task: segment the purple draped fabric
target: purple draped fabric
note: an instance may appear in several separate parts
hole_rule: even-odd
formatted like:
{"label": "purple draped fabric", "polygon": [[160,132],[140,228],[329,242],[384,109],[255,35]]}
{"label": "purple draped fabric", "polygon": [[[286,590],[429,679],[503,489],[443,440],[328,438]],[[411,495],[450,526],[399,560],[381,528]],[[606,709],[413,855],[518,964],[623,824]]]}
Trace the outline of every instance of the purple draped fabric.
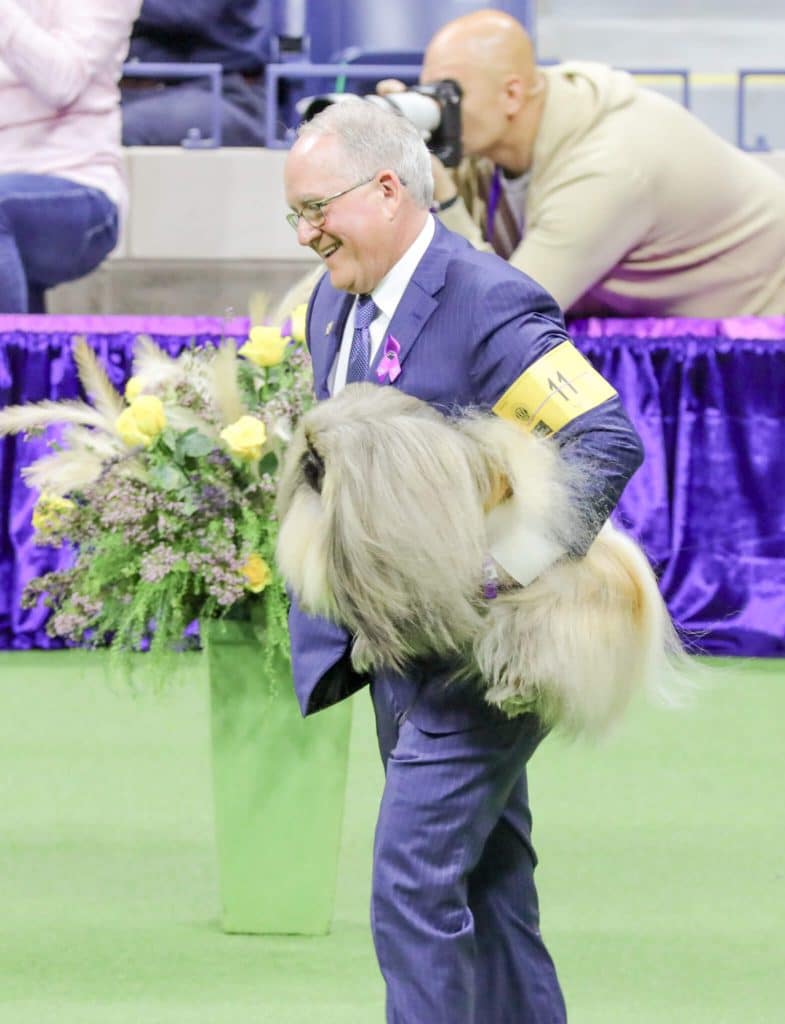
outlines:
{"label": "purple draped fabric", "polygon": [[[647,460],[626,489],[616,516],[641,541],[660,576],[662,590],[674,618],[696,648],[708,653],[771,656],[785,653],[785,465],[785,318],[712,320],[574,320],[569,329],[577,345],[618,390],[643,439]],[[247,321],[203,318],[0,316],[0,405],[79,395],[78,383],[70,352],[74,336],[86,336],[119,389],[130,375],[133,343],[141,333],[150,336],[165,350],[176,355],[187,345],[247,336]],[[30,519],[36,496],[24,485],[19,472],[43,452],[43,439],[7,438],[0,449],[0,647],[20,648],[61,646],[45,634],[46,611],[42,609],[20,610],[19,596],[32,575],[66,565],[69,553],[34,547]]]}
{"label": "purple draped fabric", "polygon": [[569,327],[574,340],[601,373],[615,384],[643,439],[647,459],[625,491],[616,516],[641,541],[660,576],[660,587],[675,620],[697,647],[709,653],[765,656],[785,654],[785,397],[785,318],[739,318],[720,320],[663,319],[574,321]]}

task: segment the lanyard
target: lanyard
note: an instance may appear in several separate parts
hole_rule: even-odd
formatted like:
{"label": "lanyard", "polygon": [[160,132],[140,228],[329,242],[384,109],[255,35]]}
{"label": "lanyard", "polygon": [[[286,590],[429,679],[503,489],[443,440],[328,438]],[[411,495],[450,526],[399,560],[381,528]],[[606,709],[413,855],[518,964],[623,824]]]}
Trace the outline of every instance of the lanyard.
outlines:
{"label": "lanyard", "polygon": [[501,179],[501,172],[499,166],[495,165],[490,184],[487,202],[487,220],[486,229],[487,241],[493,243],[494,227],[494,223],[501,195],[502,188]]}

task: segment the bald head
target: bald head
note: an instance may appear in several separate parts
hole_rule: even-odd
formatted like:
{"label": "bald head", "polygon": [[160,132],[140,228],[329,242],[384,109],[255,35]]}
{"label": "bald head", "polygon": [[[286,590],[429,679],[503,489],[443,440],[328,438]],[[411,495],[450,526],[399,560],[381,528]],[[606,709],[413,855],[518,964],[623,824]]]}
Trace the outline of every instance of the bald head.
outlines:
{"label": "bald head", "polygon": [[502,77],[513,74],[521,76],[527,86],[533,84],[536,71],[534,51],[531,39],[518,21],[504,12],[487,9],[472,12],[446,23],[432,38],[425,52],[422,78],[426,81],[434,80],[429,68],[443,65],[448,62],[481,69],[488,75]]}
{"label": "bald head", "polygon": [[463,150],[468,156],[485,156],[513,173],[523,173],[529,166],[545,98],[544,77],[537,67],[531,39],[518,21],[502,11],[484,9],[464,15],[444,25],[433,37],[425,52],[421,80],[425,85],[452,78],[461,88],[461,131]]}

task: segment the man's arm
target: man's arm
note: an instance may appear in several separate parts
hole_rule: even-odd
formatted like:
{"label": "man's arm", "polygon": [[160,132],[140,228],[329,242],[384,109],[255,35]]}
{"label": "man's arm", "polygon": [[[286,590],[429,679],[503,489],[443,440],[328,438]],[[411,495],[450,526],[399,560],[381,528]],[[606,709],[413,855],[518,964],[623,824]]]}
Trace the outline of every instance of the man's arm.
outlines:
{"label": "man's arm", "polygon": [[44,28],[13,0],[0,0],[0,56],[17,77],[54,111],[62,109],[75,101],[95,74],[129,38],[132,24],[142,0],[82,0],[77,4],[64,6],[60,21],[49,28]]}
{"label": "man's arm", "polygon": [[483,339],[476,347],[472,374],[478,401],[492,408],[497,414],[537,434],[551,436],[560,447],[565,460],[575,467],[581,493],[575,495],[575,512],[581,524],[577,539],[571,538],[568,554],[582,556],[619,500],[624,487],[644,459],[641,441],[613,388],[572,345],[558,310],[548,295],[532,281],[522,278],[519,286],[509,279],[485,292],[474,327]]}
{"label": "man's arm", "polygon": [[[621,166],[609,167],[597,157],[591,164],[582,166],[559,180],[536,186],[544,196],[527,206],[525,230],[521,242],[509,257],[509,263],[537,281],[554,297],[561,308],[567,310],[590,288],[605,278],[627,255],[644,240],[651,225],[652,212],[647,198],[650,185],[636,168]],[[480,251],[494,251],[460,197],[439,216],[445,226],[465,237]]]}

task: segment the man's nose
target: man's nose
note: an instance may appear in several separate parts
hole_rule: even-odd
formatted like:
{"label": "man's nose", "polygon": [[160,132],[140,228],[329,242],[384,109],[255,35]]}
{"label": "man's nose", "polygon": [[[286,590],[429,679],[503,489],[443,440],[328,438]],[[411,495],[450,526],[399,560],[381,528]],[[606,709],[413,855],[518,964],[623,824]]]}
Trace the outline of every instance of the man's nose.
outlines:
{"label": "man's nose", "polygon": [[311,246],[313,242],[321,233],[321,228],[315,227],[308,222],[305,217],[300,216],[297,225],[297,237],[298,243],[302,246]]}

